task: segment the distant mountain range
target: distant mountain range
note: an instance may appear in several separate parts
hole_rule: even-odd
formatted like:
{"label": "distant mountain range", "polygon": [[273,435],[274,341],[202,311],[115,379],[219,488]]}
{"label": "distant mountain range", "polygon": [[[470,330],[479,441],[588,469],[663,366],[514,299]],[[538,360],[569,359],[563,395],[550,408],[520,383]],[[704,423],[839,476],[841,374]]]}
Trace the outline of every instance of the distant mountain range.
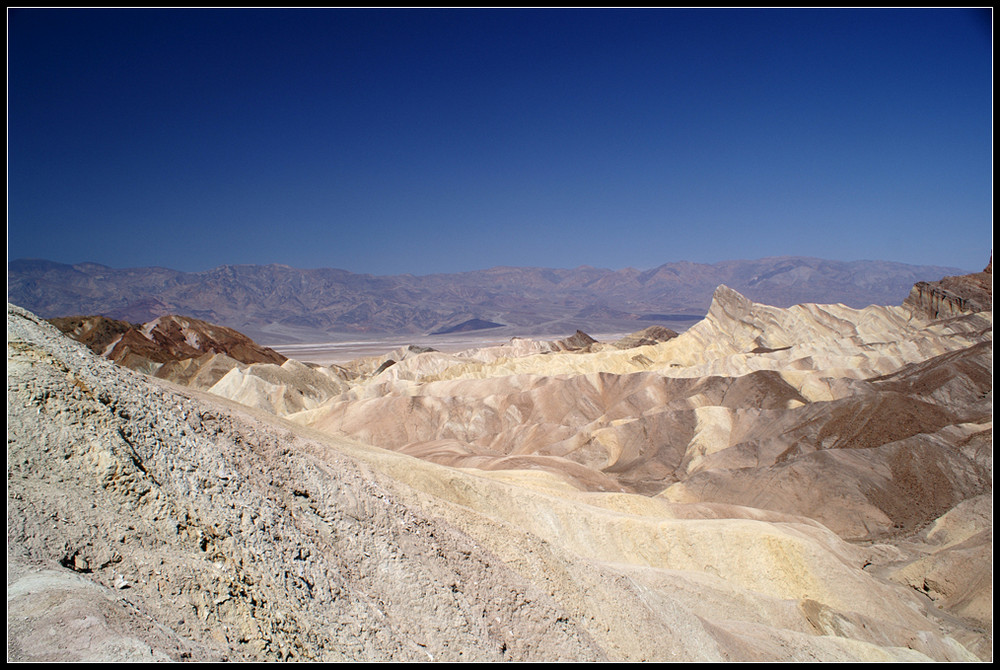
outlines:
{"label": "distant mountain range", "polygon": [[633,332],[652,322],[685,328],[707,312],[715,288],[724,283],[754,301],[780,307],[803,303],[841,303],[853,307],[901,304],[915,283],[966,273],[963,269],[879,261],[842,262],[800,257],[779,257],[705,264],[673,262],[646,271],[634,269],[610,270],[584,266],[573,269],[497,267],[480,271],[451,274],[375,276],[334,269],[298,269],[283,265],[228,265],[202,272],[184,272],[158,267],[118,269],[92,263],[69,265],[43,260],[21,259],[8,263],[8,300],[45,318],[97,314],[133,323],[146,322],[167,314],[180,314],[231,327],[269,344],[335,339],[337,335],[417,334],[467,332],[477,324],[487,324],[492,335],[529,335],[586,332]]}

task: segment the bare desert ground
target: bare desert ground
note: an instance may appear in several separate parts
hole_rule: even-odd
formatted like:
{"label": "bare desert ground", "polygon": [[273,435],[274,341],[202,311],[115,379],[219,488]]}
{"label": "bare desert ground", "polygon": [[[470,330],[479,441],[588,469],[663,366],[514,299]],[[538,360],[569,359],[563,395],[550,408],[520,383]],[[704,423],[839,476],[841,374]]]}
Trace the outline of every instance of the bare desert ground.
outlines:
{"label": "bare desert ground", "polygon": [[30,313],[8,305],[8,661],[260,660],[461,661],[992,661],[992,304],[961,297],[967,282],[992,283],[991,269],[973,279],[916,287],[906,305],[851,308],[841,305],[766,306],[720,286],[706,318],[680,334],[663,328],[617,339],[565,333],[561,339],[448,340],[433,351],[410,340],[400,347],[349,351],[350,361],[300,360],[347,352],[284,347],[279,355],[194,320],[159,320],[140,329],[153,348],[95,320],[64,326],[80,340],[94,333],[121,339],[89,349]]}

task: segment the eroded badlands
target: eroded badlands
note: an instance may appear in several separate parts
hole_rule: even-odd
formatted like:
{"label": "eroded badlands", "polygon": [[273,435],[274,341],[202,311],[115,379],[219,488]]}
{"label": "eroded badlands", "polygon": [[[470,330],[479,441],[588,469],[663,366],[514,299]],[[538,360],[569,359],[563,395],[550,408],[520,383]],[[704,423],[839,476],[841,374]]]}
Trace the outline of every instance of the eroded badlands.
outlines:
{"label": "eroded badlands", "polygon": [[[980,302],[957,309],[931,287],[921,287],[911,304],[853,309],[840,305],[764,306],[720,286],[706,319],[680,335],[664,333],[599,344],[580,334],[557,343],[515,339],[507,345],[449,354],[410,347],[338,367],[260,360],[220,347],[168,362],[142,353],[142,374],[111,363],[22,309],[8,306],[8,660],[268,659],[351,660],[967,661],[992,659],[992,311]],[[115,351],[114,334],[97,349]]]}

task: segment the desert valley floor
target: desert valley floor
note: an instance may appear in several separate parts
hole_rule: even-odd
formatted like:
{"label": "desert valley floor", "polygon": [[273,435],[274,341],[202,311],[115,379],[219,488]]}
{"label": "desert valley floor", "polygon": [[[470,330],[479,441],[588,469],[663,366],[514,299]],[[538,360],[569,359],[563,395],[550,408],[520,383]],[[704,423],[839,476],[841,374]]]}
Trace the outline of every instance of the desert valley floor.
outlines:
{"label": "desert valley floor", "polygon": [[612,341],[567,332],[563,339],[515,339],[459,351],[406,346],[349,361],[306,363],[257,345],[230,330],[182,317],[162,317],[139,327],[93,318],[53,324],[8,304],[8,661],[267,660],[446,661],[992,661],[992,263],[983,273],[915,287],[905,304],[854,309],[839,304],[767,307],[721,285],[706,318],[680,334],[657,327]]}

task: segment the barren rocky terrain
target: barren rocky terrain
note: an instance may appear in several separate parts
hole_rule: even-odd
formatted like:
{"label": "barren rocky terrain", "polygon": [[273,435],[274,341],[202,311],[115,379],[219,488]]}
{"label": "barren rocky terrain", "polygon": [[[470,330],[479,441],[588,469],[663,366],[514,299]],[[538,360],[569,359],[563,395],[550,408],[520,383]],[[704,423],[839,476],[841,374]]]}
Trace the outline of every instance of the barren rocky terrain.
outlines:
{"label": "barren rocky terrain", "polygon": [[[8,305],[8,660],[255,660],[992,661],[992,263],[981,273],[916,284],[903,305],[849,307],[843,304],[765,305],[720,285],[704,319],[680,334],[655,327],[616,342],[596,342],[581,332],[556,342],[516,338],[502,345],[448,354],[414,346],[334,366],[245,359],[191,320],[163,330],[158,348],[176,352],[170,359],[115,357],[115,331],[91,350],[22,308]],[[84,340],[82,322],[60,326]],[[132,330],[156,341],[150,324]]]}

